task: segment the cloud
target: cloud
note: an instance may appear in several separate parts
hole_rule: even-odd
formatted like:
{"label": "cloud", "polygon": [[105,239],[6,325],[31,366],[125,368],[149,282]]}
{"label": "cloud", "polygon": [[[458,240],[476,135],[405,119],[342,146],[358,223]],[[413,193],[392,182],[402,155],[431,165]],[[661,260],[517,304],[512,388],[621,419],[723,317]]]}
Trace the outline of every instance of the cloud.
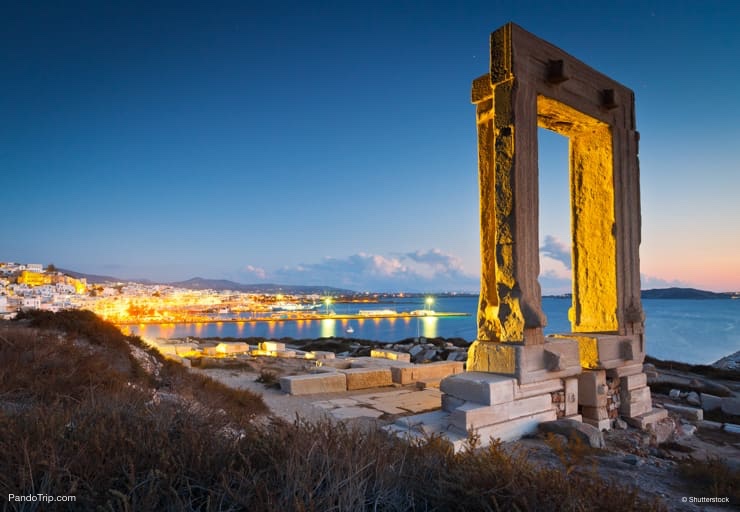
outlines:
{"label": "cloud", "polygon": [[567,294],[572,292],[572,282],[570,279],[566,279],[548,274],[541,274],[538,280],[541,288],[541,292],[543,296],[554,295],[560,295]]}
{"label": "cloud", "polygon": [[546,235],[544,245],[540,247],[540,253],[543,255],[560,262],[570,271],[572,267],[571,250],[569,246],[568,246],[557,238],[551,235]]}
{"label": "cloud", "polygon": [[265,269],[247,264],[243,269],[242,273],[260,280],[263,280],[267,278],[267,273]]}
{"label": "cloud", "polygon": [[479,287],[479,278],[464,271],[460,258],[437,249],[431,249],[397,254],[375,254],[362,252],[341,258],[328,257],[318,262],[297,264],[270,271],[248,265],[242,271],[244,279],[258,279],[284,284],[324,285],[362,291],[477,291]]}
{"label": "cloud", "polygon": [[650,276],[645,274],[641,274],[641,289],[645,290],[650,289],[676,287],[692,287],[691,284],[677,279],[669,280],[654,276]]}
{"label": "cloud", "polygon": [[546,235],[544,244],[540,248],[540,272],[539,281],[543,295],[560,295],[572,292],[572,263],[570,247],[569,247],[554,236]]}

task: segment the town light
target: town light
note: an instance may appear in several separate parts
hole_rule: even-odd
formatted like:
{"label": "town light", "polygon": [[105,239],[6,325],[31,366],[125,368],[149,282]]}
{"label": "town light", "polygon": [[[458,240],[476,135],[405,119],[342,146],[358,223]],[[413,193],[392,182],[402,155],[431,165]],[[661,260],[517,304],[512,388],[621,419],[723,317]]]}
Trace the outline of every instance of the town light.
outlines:
{"label": "town light", "polygon": [[432,306],[434,302],[434,298],[432,297],[428,297],[425,299],[425,303],[428,310],[431,310],[431,306]]}

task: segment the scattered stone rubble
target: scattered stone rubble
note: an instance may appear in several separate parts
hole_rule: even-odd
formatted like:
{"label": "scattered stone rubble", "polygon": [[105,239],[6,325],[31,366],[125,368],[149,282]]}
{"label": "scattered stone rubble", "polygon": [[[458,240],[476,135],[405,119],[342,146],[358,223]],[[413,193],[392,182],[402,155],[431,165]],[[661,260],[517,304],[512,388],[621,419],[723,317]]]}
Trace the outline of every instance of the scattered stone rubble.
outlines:
{"label": "scattered stone rubble", "polygon": [[[419,436],[444,433],[456,448],[461,448],[473,426],[483,435],[509,440],[538,431],[537,425],[569,418],[582,421],[601,432],[613,429],[624,430],[630,426],[647,431],[653,444],[657,445],[691,437],[699,427],[730,432],[740,431],[740,401],[735,392],[723,383],[688,375],[676,375],[648,364],[608,371],[585,371],[571,379],[564,379],[565,385],[544,389],[541,385],[519,386],[510,377],[476,372],[463,373],[467,348],[444,340],[412,340],[391,344],[328,339],[318,341],[349,342],[349,350],[338,353],[324,350],[301,350],[302,342],[263,341],[251,345],[242,341],[198,340],[159,340],[155,345],[163,354],[188,366],[201,364],[200,359],[219,361],[303,361],[305,365],[279,376],[280,389],[288,395],[305,396],[392,387],[439,388],[443,378],[457,374],[456,379],[446,381],[436,410],[427,412],[411,419],[401,417],[387,430],[410,431]],[[657,393],[653,410],[648,385],[667,384],[676,385],[665,396]],[[739,420],[718,422],[706,420],[704,415],[710,411],[720,412],[727,418]],[[571,380],[577,383],[578,394],[573,393],[567,386]],[[510,400],[504,390],[512,389]],[[480,402],[468,398],[480,395]],[[590,444],[597,447],[601,444],[596,441]],[[544,432],[552,427],[539,427]]]}
{"label": "scattered stone rubble", "polygon": [[[719,382],[678,371],[658,370],[651,364],[645,364],[645,372],[648,377],[648,384],[655,387],[662,385],[664,390],[670,388],[665,394],[655,393],[656,406],[667,410],[676,421],[676,431],[672,433],[671,440],[692,435],[698,427],[735,433],[740,432],[740,385],[735,382]],[[728,369],[727,365],[720,363],[729,360],[724,358],[711,366]],[[723,421],[712,421],[706,416],[720,419]],[[718,395],[707,392],[712,391]]]}
{"label": "scattered stone rubble", "polygon": [[[189,338],[185,340],[158,340],[150,343],[169,359],[178,361],[189,367],[200,364],[203,358],[229,358],[245,361],[261,358],[296,359],[315,363],[308,370],[297,375],[285,375],[280,378],[281,390],[292,395],[306,395],[415,384],[422,388],[439,386],[440,380],[447,376],[462,372],[467,351],[466,347],[458,347],[451,342],[430,343],[423,339],[406,343],[383,344],[351,342],[349,351],[339,353],[317,350],[302,351],[297,345],[274,341],[261,341],[254,345],[238,341],[197,340]],[[332,338],[323,341],[337,341]]]}

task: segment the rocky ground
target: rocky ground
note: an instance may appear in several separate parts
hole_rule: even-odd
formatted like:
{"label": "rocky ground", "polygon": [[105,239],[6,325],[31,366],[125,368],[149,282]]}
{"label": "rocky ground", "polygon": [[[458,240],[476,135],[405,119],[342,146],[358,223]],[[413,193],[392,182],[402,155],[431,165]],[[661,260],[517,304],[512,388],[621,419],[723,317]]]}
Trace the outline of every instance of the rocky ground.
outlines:
{"label": "rocky ground", "polygon": [[[579,471],[593,471],[616,482],[633,485],[646,495],[661,496],[669,510],[729,510],[733,505],[697,503],[697,499],[719,497],[691,488],[691,482],[680,476],[683,460],[709,461],[722,459],[731,469],[730,478],[738,481],[740,468],[740,351],[719,361],[711,367],[698,367],[654,361],[645,365],[655,406],[668,409],[669,417],[650,433],[637,430],[618,420],[612,430],[604,433],[606,449],[585,449],[567,445],[564,437],[540,435],[507,444],[507,450],[527,450],[530,457],[544,464],[561,465]],[[231,386],[259,392],[275,416],[291,421],[298,417],[311,420],[327,417],[336,421],[349,421],[371,428],[384,426],[403,416],[435,408],[439,401],[438,390],[420,390],[395,387],[323,395],[291,396],[282,392],[276,384],[280,376],[307,373],[317,362],[300,359],[283,359],[271,357],[202,360],[197,370]],[[466,349],[463,343],[444,340],[409,341],[392,345],[383,344],[383,348],[410,353],[413,361],[462,360]],[[354,340],[326,339],[294,343],[293,348],[300,350],[328,350],[336,352],[338,357],[365,356],[376,344]],[[378,404],[394,400],[407,400],[413,392],[426,393],[425,397],[402,409],[389,410]]]}

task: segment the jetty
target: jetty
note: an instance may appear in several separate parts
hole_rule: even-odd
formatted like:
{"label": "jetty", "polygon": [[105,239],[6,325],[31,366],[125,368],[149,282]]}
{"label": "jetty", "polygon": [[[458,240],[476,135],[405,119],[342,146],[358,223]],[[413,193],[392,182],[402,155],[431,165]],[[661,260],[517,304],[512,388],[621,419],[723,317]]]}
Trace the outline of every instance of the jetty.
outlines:
{"label": "jetty", "polygon": [[357,313],[321,313],[314,311],[305,311],[270,313],[258,313],[248,317],[231,317],[225,318],[210,316],[181,316],[169,319],[165,318],[139,319],[116,322],[116,325],[138,325],[188,323],[242,323],[265,322],[309,321],[320,320],[354,320],[395,319],[430,318],[460,317],[471,316],[468,312],[440,312],[424,310],[405,312],[398,312],[390,310],[364,310]]}

